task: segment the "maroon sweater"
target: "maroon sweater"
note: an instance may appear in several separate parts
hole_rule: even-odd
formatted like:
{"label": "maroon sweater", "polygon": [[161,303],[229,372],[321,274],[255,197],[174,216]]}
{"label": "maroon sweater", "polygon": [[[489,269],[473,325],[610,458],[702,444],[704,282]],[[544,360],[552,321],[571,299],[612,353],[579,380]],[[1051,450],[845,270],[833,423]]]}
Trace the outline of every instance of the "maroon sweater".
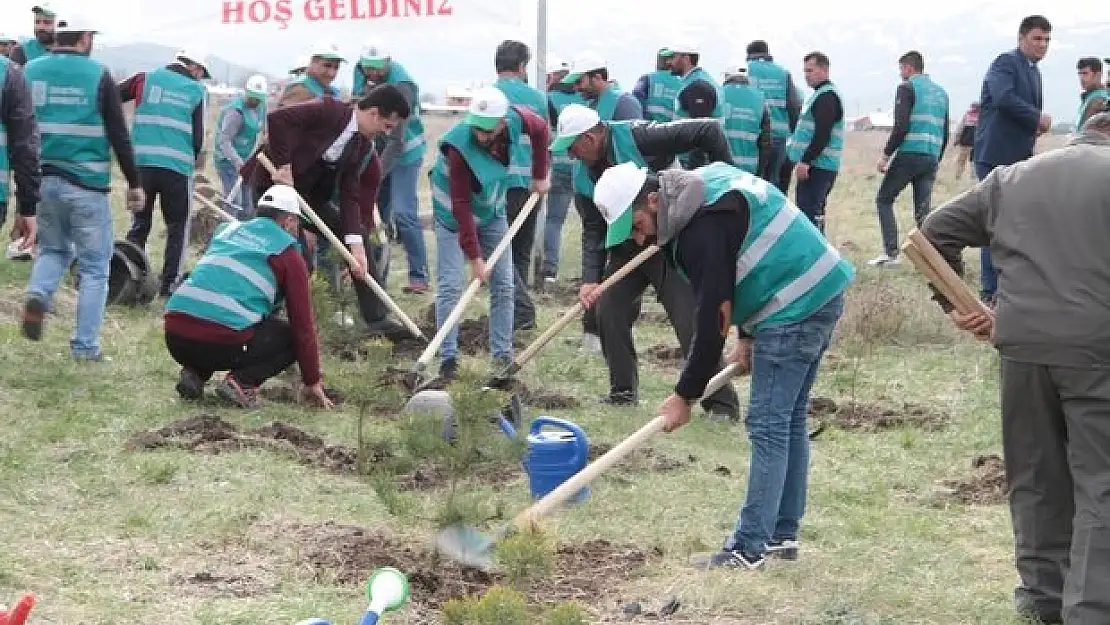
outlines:
{"label": "maroon sweater", "polygon": [[[452,213],[458,225],[458,234],[460,246],[468,260],[474,260],[481,257],[481,250],[477,234],[477,226],[471,203],[471,194],[480,192],[482,186],[458,150],[451,146],[445,144],[444,149],[447,160]],[[523,107],[512,107],[521,115],[525,133],[531,138],[532,152],[532,179],[544,179],[547,175],[549,162],[548,145],[550,139],[548,123],[546,119]],[[493,144],[490,148],[491,155],[500,162],[507,166],[509,162],[509,134],[505,131]]]}
{"label": "maroon sweater", "polygon": [[[277,280],[279,292],[284,294],[291,329],[293,334],[295,351],[304,384],[311,386],[320,381],[322,377],[314,316],[310,295],[307,267],[303,258],[295,246],[290,246],[280,254],[269,257],[268,262]],[[253,337],[253,328],[237,331],[217,323],[175,311],[164,314],[164,332],[192,341],[230,345],[246,344]]]}

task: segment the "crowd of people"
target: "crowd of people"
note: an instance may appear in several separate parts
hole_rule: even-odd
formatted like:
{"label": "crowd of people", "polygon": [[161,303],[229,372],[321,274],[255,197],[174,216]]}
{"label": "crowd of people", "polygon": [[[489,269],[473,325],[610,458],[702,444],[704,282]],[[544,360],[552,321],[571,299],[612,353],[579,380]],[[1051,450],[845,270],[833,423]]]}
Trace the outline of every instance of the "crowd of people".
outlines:
{"label": "crowd of people", "polygon": [[[752,451],[747,493],[735,529],[708,565],[758,570],[769,557],[797,558],[810,454],[806,420],[809,396],[856,270],[824,236],[829,198],[841,168],[847,119],[828,55],[815,50],[802,59],[806,98],[763,40],[749,43],[746,60],[729,67],[722,84],[700,67],[700,47],[680,42],[657,50],[654,67],[627,93],[614,82],[606,59],[589,52],[552,66],[543,91],[527,84],[531,51],[523,41],[503,41],[494,52],[495,83],[474,92],[466,114],[429,147],[417,79],[380,43],[367,44],[352,65],[354,92],[346,100],[334,83],[346,60],[332,43],[313,47],[269,110],[266,79],[257,76],[219,114],[213,162],[237,215],[218,228],[188,278],[182,273],[195,172],[205,166],[206,59],[183,49],[167,66],[117,81],[90,53],[97,28],[78,14],[61,21],[42,6],[34,8],[35,37],[10,48],[0,64],[3,89],[0,197],[6,207],[8,169],[14,174],[17,211],[12,234],[35,252],[21,321],[24,335],[38,341],[61,278],[76,256],[80,283],[71,353],[76,360],[105,360],[100,340],[113,238],[109,201],[112,154],[127,182],[126,203],[134,215],[127,239],[144,248],[157,198],[168,232],[161,282],[166,346],[181,368],[176,390],[186,400],[199,399],[213,374],[226,371],[215,392],[239,407],[255,407],[263,382],[297,363],[306,398],[328,408],[308,276],[329,265],[324,226],[348,249],[363,330],[397,340],[409,333],[368,282],[386,283],[381,247],[398,241],[407,253],[406,293],[434,292],[437,329],[445,324],[469,277],[489,284],[491,372],[501,372],[512,362],[514,333],[533,329],[538,321],[528,282],[538,214],[527,201],[535,193],[546,201],[541,275],[557,280],[563,223],[572,202],[581,220],[582,347],[602,354],[609,371],[608,404],[637,405],[640,387],[633,332],[648,285],[653,286],[685,354],[678,381],[659,409],[670,433],[685,425],[699,401],[707,414],[737,422],[741,404],[731,385],[702,398],[709,379],[730,362],[752,376],[746,423]],[[898,263],[895,198],[912,185],[915,221],[957,270],[963,247],[981,248],[983,313],[952,316],[959,327],[995,342],[1002,354],[1004,438],[1021,584],[1016,594],[1019,610],[1048,622],[1105,623],[1110,511],[1101,419],[1109,405],[1106,274],[1102,269],[1110,119],[1099,59],[1080,59],[1082,132],[1063,149],[1032,159],[1037,137],[1050,130],[1037,63],[1047,54],[1052,26],[1040,15],[1021,21],[1016,49],[997,56],[986,72],[980,96],[954,132],[960,166],[972,161],[979,185],[933,212],[932,187],[952,133],[947,91],[927,74],[925,56],[912,50],[899,57],[893,128],[875,166],[884,175],[875,199],[884,249],[873,265]],[[428,267],[417,189],[428,152],[436,271]],[[439,376],[449,382],[460,372],[455,328],[439,348]],[[651,246],[661,249],[609,290],[598,286]],[[519,217],[509,256],[486,262]],[[129,128],[122,103],[135,103]]]}

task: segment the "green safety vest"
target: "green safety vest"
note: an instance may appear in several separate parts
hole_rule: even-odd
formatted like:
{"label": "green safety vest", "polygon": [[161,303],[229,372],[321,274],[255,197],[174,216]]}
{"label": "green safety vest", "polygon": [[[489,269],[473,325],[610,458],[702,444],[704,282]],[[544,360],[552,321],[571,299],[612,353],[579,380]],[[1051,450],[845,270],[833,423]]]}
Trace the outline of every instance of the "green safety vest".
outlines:
{"label": "green safety vest", "polygon": [[[605,123],[609,130],[609,147],[608,162],[613,166],[628,162],[632,162],[641,167],[648,167],[647,163],[635,142],[632,133],[632,121],[609,121]],[[588,166],[582,160],[575,160],[573,167],[573,186],[575,193],[593,198],[596,181],[591,177]]]}
{"label": "green safety vest", "polygon": [[313,77],[305,74],[289,82],[283,90],[283,96],[294,86],[299,85],[303,86],[311,93],[318,98],[328,95],[333,98],[340,98],[341,94],[340,90],[333,85],[325,87],[317,80]]}
{"label": "green safety vest", "polygon": [[695,67],[685,76],[680,79],[681,83],[677,93],[675,102],[676,118],[689,118],[688,112],[683,109],[677,98],[678,94],[692,83],[699,80],[704,80],[713,86],[717,93],[717,103],[711,115],[714,119],[723,119],[723,104],[724,100],[721,87],[711,76],[700,67]]}
{"label": "green safety vest", "polygon": [[657,70],[649,75],[648,94],[644,104],[644,111],[648,120],[659,122],[673,121],[676,116],[676,98],[683,85],[682,79],[667,70]]}
{"label": "green safety vest", "polygon": [[165,68],[160,68],[146,74],[141,102],[135,109],[132,132],[136,161],[139,166],[161,168],[189,176],[193,174],[196,155],[193,146],[193,111],[204,102],[206,91],[200,82]]}
{"label": "green safety vest", "polygon": [[298,246],[297,241],[269,217],[257,217],[248,221],[220,224],[212,238],[207,251],[184,283],[177,288],[166,304],[165,311],[183,313],[240,331],[255,325],[274,312],[279,293],[279,285],[267,259],[282,253],[291,246]]}
{"label": "green safety vest", "polygon": [[759,148],[758,143],[764,111],[765,99],[761,91],[754,86],[737,83],[726,83],[723,87],[725,102],[725,133],[728,138],[734,165],[749,173],[755,174],[758,167]]}
{"label": "green safety vest", "polygon": [[596,100],[590,104],[590,107],[595,109],[599,117],[603,121],[612,121],[616,108],[621,96],[621,92],[613,86],[609,86],[605,90],[601,92]]}
{"label": "green safety vest", "polygon": [[911,111],[909,127],[905,138],[897,151],[902,152],[924,154],[938,158],[946,141],[945,124],[949,108],[948,96],[945,90],[924,74],[916,74],[908,80],[914,92],[914,105]]}
{"label": "green safety vest", "polygon": [[[737,254],[731,322],[750,334],[769,327],[802,321],[847,289],[853,280],[856,271],[797,208],[774,186],[755,176],[723,163],[716,162],[693,170],[704,182],[703,207],[715,203],[727,192],[740,191],[750,207],[749,229]],[[678,260],[677,239],[671,247],[676,266]]]}
{"label": "green safety vest", "polygon": [[425,135],[425,128],[421,118],[420,101],[420,92],[418,84],[401,64],[390,60],[390,70],[384,84],[408,83],[414,91],[414,107],[405,124],[404,145],[397,164],[404,165],[411,165],[417,163],[421,163],[427,150]]}
{"label": "green safety vest", "polygon": [[238,110],[243,118],[243,124],[238,133],[231,141],[237,155],[244,161],[249,157],[254,148],[264,120],[266,116],[266,104],[263,98],[255,108],[250,108],[245,105],[245,96],[240,96],[221,112],[217,125],[215,142],[217,147],[213,159],[220,164],[230,161],[222,155],[218,148],[222,140],[222,128],[225,117],[230,110]]}
{"label": "green safety vest", "polygon": [[[556,113],[556,118],[569,104],[579,104],[585,106],[589,103],[577,91],[569,92],[554,90],[548,93],[548,97]],[[551,153],[551,157],[552,169],[558,169],[566,171],[571,169],[573,162],[568,152],[564,151],[559,153]]]}
{"label": "green safety vest", "polygon": [[[793,163],[798,163],[812,140],[815,132],[815,123],[811,109],[815,99],[824,93],[829,92],[839,95],[831,82],[827,82],[808,97],[803,106],[797,126],[793,134],[787,143],[787,156]],[[842,157],[845,123],[843,116],[834,124],[829,143],[811,165],[830,171],[839,171]]]}
{"label": "green safety vest", "polygon": [[763,59],[755,59],[748,62],[748,71],[750,83],[763,93],[771,118],[772,134],[774,138],[788,138],[791,133],[788,110],[789,72],[774,62]]}
{"label": "green safety vest", "polygon": [[[10,168],[7,143],[7,136],[6,127],[1,117],[0,120],[0,206],[7,206],[10,190]],[[7,57],[0,55],[0,110],[2,110],[3,102],[3,87],[6,83],[6,76],[10,62]]]}
{"label": "green safety vest", "polygon": [[1110,103],[1110,93],[1105,89],[1096,89],[1081,97],[1081,103],[1077,115],[1076,131],[1081,130],[1082,124],[1086,121],[1083,116],[1089,101],[1093,98],[1101,98]]}
{"label": "green safety vest", "polygon": [[32,37],[23,40],[20,44],[26,58],[27,63],[36,59],[50,54],[50,51],[37,40],[37,38]]}
{"label": "green safety vest", "polygon": [[[509,184],[511,164],[507,167],[491,156],[489,152],[475,142],[470,126],[463,122],[459,122],[443,135],[438,144],[439,148],[436,162],[429,174],[430,178],[433,209],[435,218],[448,228],[454,230],[459,226],[453,217],[447,159],[443,152],[443,146],[447,144],[457,149],[480,184],[479,192],[471,194],[471,207],[478,225],[482,227],[505,212],[505,199]],[[511,105],[506,119],[510,145],[515,144],[523,132],[523,119]]]}
{"label": "green safety vest", "polygon": [[[511,78],[501,77],[493,85],[504,93],[510,104],[528,108],[543,118],[547,120],[547,100],[543,93],[531,87],[518,78]],[[532,150],[530,135],[520,131],[515,139],[511,149],[508,184],[510,188],[530,188],[531,182]]]}
{"label": "green safety vest", "polygon": [[110,186],[110,147],[99,106],[99,88],[107,67],[87,56],[71,54],[52,54],[40,57],[25,67],[25,76],[30,87],[41,139],[40,160],[42,165],[49,165],[72,175],[85,187],[107,191]]}

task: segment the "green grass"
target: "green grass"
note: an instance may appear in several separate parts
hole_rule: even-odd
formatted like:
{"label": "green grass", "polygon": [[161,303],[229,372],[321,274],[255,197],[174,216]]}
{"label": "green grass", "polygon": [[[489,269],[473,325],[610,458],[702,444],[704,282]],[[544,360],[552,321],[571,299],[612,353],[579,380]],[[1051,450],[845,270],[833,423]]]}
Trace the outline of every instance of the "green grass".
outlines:
{"label": "green grass", "polygon": [[[600,478],[587,505],[563,511],[548,522],[558,540],[568,544],[597,538],[664,551],[635,580],[618,581],[591,606],[599,620],[620,619],[618,598],[653,609],[672,596],[683,604],[671,622],[756,624],[1019,623],[1009,602],[1015,580],[1008,512],[1004,506],[936,505],[936,482],[968,475],[973,455],[999,451],[996,355],[987,347],[963,338],[952,330],[909,265],[879,270],[865,265],[879,250],[873,199],[879,178],[869,174],[882,137],[852,134],[848,163],[830,202],[830,239],[847,252],[861,272],[814,394],[842,400],[926,404],[951,415],[951,427],[942,431],[899,430],[870,434],[832,428],[814,443],[802,559],[755,574],[698,571],[688,566],[689,556],[717,548],[732,526],[746,485],[748,446],[744,429],[698,418],[680,432],[656,440],[657,452],[698,461],[677,471],[624,473]],[[42,343],[28,343],[19,334],[16,314],[30,266],[0,261],[0,543],[6,547],[0,570],[0,602],[10,602],[24,589],[41,595],[32,622],[245,624],[290,623],[313,615],[351,623],[365,606],[361,588],[318,582],[283,542],[283,524],[335,522],[388,530],[416,549],[427,548],[433,525],[392,517],[367,479],[332,475],[260,449],[203,456],[180,451],[130,452],[123,448],[132,434],[207,410],[248,428],[279,419],[335,442],[356,445],[357,408],[321,413],[273,403],[254,413],[183,404],[172,390],[177,368],[164,349],[157,310],[110,308],[102,337],[112,363],[79,365],[68,360],[73,294],[63,289]],[[673,384],[677,370],[641,360],[641,409],[607,409],[594,400],[608,390],[603,360],[577,352],[577,325],[573,325],[524,372],[528,385],[578,395],[585,407],[556,413],[582,424],[593,442],[616,443],[645,422]],[[520,476],[506,487],[475,486],[474,493],[505,505],[510,513],[527,505],[527,482]],[[201,572],[251,578],[251,591],[243,598],[184,580]],[[564,236],[563,279],[577,275],[577,219],[571,216]],[[403,423],[374,414],[366,432],[370,440],[400,440]],[[414,518],[431,519],[442,495],[419,492],[404,495]],[[669,328],[642,324],[635,333],[640,347],[677,342]],[[937,203],[964,188],[947,162],[935,193]],[[370,378],[328,356],[325,380]],[[412,316],[432,300],[430,296],[397,298]],[[160,268],[163,242],[159,223],[148,248]],[[903,229],[909,225],[908,190],[897,207]],[[390,291],[399,294],[404,262],[396,261]],[[128,219],[117,196],[117,237],[122,237]],[[387,618],[390,623],[420,623],[412,610]],[[545,324],[563,311],[552,308],[540,312]],[[720,464],[732,470],[729,478],[713,473]],[[484,291],[471,315],[485,308]],[[745,398],[747,381],[735,385]]]}

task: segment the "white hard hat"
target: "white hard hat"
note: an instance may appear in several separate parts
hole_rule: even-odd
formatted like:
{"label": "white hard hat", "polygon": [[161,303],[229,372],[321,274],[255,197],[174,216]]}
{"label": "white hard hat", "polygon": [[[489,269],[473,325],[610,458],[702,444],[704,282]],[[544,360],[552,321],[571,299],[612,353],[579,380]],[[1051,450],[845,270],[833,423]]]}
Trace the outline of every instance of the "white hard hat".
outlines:
{"label": "white hard hat", "polygon": [[547,73],[553,73],[563,71],[571,71],[571,63],[559,57],[552,57],[547,60]]}
{"label": "white hard hat", "polygon": [[389,50],[384,47],[380,42],[375,42],[364,45],[360,52],[359,64],[374,68],[382,68],[391,57]]}
{"label": "white hard hat", "polygon": [[310,63],[310,57],[307,53],[302,55],[298,56],[293,67],[290,69],[290,73],[305,70]]}
{"label": "white hard hat", "polygon": [[211,78],[210,72],[205,62],[208,55],[198,49],[184,48],[179,50],[175,55],[175,60],[182,63],[191,62],[201,67],[204,71],[204,78]]}
{"label": "white hard hat", "polygon": [[83,15],[71,14],[57,23],[56,32],[80,32],[99,33],[100,31],[96,26],[87,16]]}
{"label": "white hard hat", "polygon": [[556,127],[556,136],[549,147],[552,152],[559,153],[567,151],[571,145],[580,134],[595,127],[600,121],[598,113],[593,109],[577,103],[573,103],[565,107],[558,116]]}
{"label": "white hard hat", "polygon": [[700,47],[692,42],[688,41],[684,41],[679,43],[668,46],[667,49],[674,54],[700,54]]}
{"label": "white hard hat", "polygon": [[321,58],[329,60],[335,60],[341,63],[345,61],[336,44],[327,42],[317,42],[309,51],[309,58]]}
{"label": "white hard hat", "polygon": [[607,68],[607,62],[602,56],[594,52],[584,52],[574,59],[569,73],[561,82],[565,84],[569,84],[577,82],[581,76],[589,72]]}
{"label": "white hard hat", "polygon": [[509,103],[504,93],[496,87],[483,87],[473,93],[465,123],[487,131],[492,130],[497,124],[502,119],[507,115]]}
{"label": "white hard hat", "polygon": [[724,73],[725,77],[742,76],[747,76],[748,74],[747,61],[739,61],[731,64],[727,67]]}
{"label": "white hard hat", "polygon": [[261,75],[254,75],[249,78],[246,83],[245,88],[246,93],[249,97],[253,97],[261,99],[266,97],[268,93],[268,83],[265,77]]}
{"label": "white hard hat", "polygon": [[632,162],[627,162],[605,170],[595,186],[593,199],[595,204],[608,224],[605,244],[606,248],[611,248],[624,242],[630,236],[632,229],[633,203],[643,188],[647,177],[647,170],[638,166]]}
{"label": "white hard hat", "polygon": [[293,187],[282,184],[275,184],[268,189],[257,202],[257,208],[269,207],[274,209],[301,217],[303,216],[297,191]]}

